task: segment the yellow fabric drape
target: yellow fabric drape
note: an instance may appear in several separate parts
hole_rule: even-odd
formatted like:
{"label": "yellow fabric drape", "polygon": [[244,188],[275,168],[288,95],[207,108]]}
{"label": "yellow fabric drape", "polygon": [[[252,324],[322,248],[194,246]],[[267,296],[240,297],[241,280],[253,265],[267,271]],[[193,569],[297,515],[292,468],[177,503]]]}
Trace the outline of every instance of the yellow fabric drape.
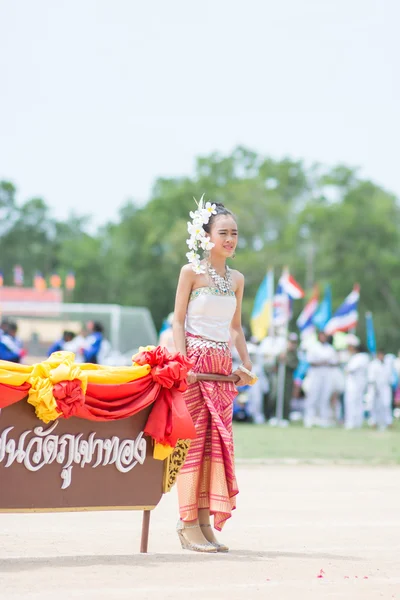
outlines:
{"label": "yellow fabric drape", "polygon": [[60,414],[57,408],[57,404],[53,394],[53,386],[62,381],[80,380],[82,391],[86,393],[87,383],[106,384],[121,384],[130,382],[148,375],[151,369],[150,365],[135,365],[124,367],[103,366],[86,363],[75,363],[75,354],[71,352],[60,351],[52,354],[45,361],[32,365],[23,365],[0,360],[0,382],[17,387],[25,383],[30,383],[28,403],[32,404],[35,408],[36,416],[46,423],[58,418]]}
{"label": "yellow fabric drape", "polygon": [[110,384],[120,384],[129,382],[145,376],[149,373],[151,369],[150,365],[115,366],[105,366],[87,363],[74,363],[75,355],[71,352],[60,351],[54,353],[47,359],[41,363],[30,365],[26,365],[0,360],[0,383],[11,385],[17,387],[26,382],[30,383],[30,378],[39,373],[49,373],[55,369],[60,365],[60,369],[53,373],[54,383],[64,380],[81,379],[81,375],[86,379],[87,383]]}
{"label": "yellow fabric drape", "polygon": [[0,360],[0,382],[5,384],[17,387],[25,383],[28,379],[34,366],[18,364],[2,360]]}

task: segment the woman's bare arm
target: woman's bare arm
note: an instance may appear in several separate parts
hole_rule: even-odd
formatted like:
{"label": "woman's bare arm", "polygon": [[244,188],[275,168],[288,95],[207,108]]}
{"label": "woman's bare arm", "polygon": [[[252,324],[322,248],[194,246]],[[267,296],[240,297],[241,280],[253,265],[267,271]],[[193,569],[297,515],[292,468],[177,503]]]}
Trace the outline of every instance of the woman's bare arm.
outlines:
{"label": "woman's bare arm", "polygon": [[175,303],[173,323],[173,334],[175,347],[177,351],[186,356],[185,325],[185,321],[190,294],[192,290],[195,275],[190,265],[185,265],[181,270],[177,288]]}
{"label": "woman's bare arm", "polygon": [[[237,304],[235,313],[232,320],[230,328],[231,330],[231,338],[237,350],[244,367],[250,371],[252,370],[252,364],[248,352],[247,345],[243,330],[241,321],[242,303],[244,288],[244,276],[240,273],[236,272],[235,274],[237,283],[236,293]],[[245,385],[251,381],[251,378],[246,374],[239,370],[234,373],[240,376],[240,380],[237,385]]]}

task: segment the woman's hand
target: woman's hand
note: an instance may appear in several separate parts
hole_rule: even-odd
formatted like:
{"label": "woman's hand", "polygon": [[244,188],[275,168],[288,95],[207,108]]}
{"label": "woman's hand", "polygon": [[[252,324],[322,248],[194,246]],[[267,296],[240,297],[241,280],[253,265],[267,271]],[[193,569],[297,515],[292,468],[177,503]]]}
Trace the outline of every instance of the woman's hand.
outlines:
{"label": "woman's hand", "polygon": [[233,375],[235,375],[239,376],[239,380],[234,384],[238,387],[240,387],[250,385],[252,378],[241,370],[240,369],[236,369],[233,373]]}
{"label": "woman's hand", "polygon": [[191,385],[197,382],[197,378],[196,373],[192,372],[194,371],[189,371],[187,375],[187,381],[188,385]]}

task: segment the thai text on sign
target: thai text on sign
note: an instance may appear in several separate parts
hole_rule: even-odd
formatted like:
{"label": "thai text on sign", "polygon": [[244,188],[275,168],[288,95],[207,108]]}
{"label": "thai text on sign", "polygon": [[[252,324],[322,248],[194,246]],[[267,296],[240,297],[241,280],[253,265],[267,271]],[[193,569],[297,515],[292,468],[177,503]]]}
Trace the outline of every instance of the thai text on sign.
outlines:
{"label": "thai text on sign", "polygon": [[142,430],[135,439],[121,439],[116,436],[106,439],[96,438],[96,432],[90,433],[86,439],[82,439],[84,434],[75,434],[64,433],[60,436],[55,433],[59,422],[56,421],[47,428],[39,426],[21,433],[17,439],[12,439],[13,426],[7,428],[0,432],[0,463],[5,462],[5,468],[12,466],[14,462],[21,464],[29,471],[37,471],[50,464],[57,463],[61,466],[62,489],[67,489],[71,485],[73,465],[78,465],[82,468],[89,464],[93,469],[101,466],[114,465],[119,472],[128,473],[138,464],[142,465],[146,457],[147,444]]}

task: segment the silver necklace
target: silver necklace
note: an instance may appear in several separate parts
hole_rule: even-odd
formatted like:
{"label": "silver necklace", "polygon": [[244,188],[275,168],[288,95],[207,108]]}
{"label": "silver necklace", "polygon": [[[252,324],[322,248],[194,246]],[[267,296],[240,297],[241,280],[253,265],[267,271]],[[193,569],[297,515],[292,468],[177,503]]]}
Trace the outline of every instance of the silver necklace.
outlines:
{"label": "silver necklace", "polygon": [[207,269],[208,273],[216,288],[223,294],[229,293],[232,289],[232,279],[230,267],[226,266],[225,276],[220,276],[212,266],[211,263],[207,263]]}

